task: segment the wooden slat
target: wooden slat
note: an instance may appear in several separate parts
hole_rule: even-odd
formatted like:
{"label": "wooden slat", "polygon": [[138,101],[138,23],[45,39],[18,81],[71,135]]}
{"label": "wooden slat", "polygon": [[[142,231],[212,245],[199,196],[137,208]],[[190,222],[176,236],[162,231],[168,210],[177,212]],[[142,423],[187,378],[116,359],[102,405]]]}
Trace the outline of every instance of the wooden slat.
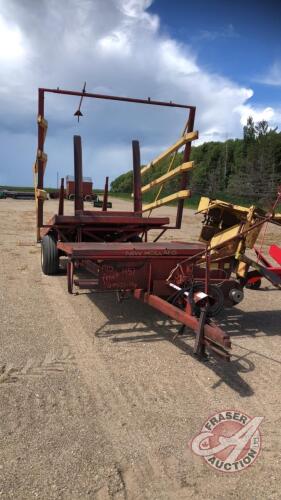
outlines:
{"label": "wooden slat", "polygon": [[193,168],[194,163],[195,162],[191,161],[190,162],[186,162],[177,167],[169,172],[155,179],[146,185],[141,188],[142,193],[147,191],[154,187],[162,184],[166,182],[177,175]]}
{"label": "wooden slat", "polygon": [[177,199],[182,199],[190,197],[191,193],[190,190],[182,190],[180,191],[172,194],[144,206],[142,212],[148,211],[158,207],[164,205]]}
{"label": "wooden slat", "polygon": [[185,144],[198,138],[198,133],[199,132],[195,131],[194,132],[188,133],[182,136],[178,141],[152,161],[147,165],[141,169],[141,174],[142,174],[168,156],[172,153],[176,151]]}

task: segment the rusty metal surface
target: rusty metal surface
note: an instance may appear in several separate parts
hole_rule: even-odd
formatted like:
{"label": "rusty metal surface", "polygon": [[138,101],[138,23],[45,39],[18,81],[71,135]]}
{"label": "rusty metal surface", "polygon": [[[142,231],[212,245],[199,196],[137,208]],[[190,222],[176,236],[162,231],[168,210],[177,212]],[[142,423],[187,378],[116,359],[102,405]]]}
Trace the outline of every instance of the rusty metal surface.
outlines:
{"label": "rusty metal surface", "polygon": [[[50,93],[63,95],[76,96],[81,97],[79,107],[75,114],[78,118],[83,115],[80,110],[81,104],[83,98],[92,98],[106,100],[143,104],[155,106],[179,108],[189,110],[188,129],[189,131],[193,130],[196,107],[194,106],[176,103],[169,101],[162,101],[154,100],[149,97],[146,99],[142,99],[119,96],[115,96],[103,94],[91,93],[85,91],[85,83],[82,92],[58,89],[40,88],[38,90],[38,116],[42,120],[44,120],[44,101],[45,93]],[[39,152],[44,153],[44,129],[40,126],[38,121],[38,146],[37,151],[38,177],[36,186],[37,190],[43,189],[44,179],[44,161],[38,155]],[[41,229],[44,225],[43,210],[43,199],[37,199],[37,219],[36,223],[37,227],[37,241],[40,241],[43,235],[47,234],[48,230],[41,231]],[[183,202],[179,201],[178,206],[177,223],[177,227],[180,227],[182,216]],[[189,158],[190,145],[185,148],[184,156]],[[78,196],[76,211],[83,208],[77,206],[81,204],[80,197]],[[183,173],[182,180],[182,185],[186,184],[187,178]],[[77,180],[76,190],[78,190],[78,182]],[[140,199],[136,202],[141,205]],[[79,161],[78,156],[76,161]]]}
{"label": "rusty metal surface", "polygon": [[153,257],[173,257],[194,255],[201,250],[202,245],[195,243],[184,243],[178,244],[173,242],[157,243],[152,242],[144,243],[140,242],[102,243],[89,242],[71,243],[58,242],[58,248],[67,254],[77,258],[85,256],[92,256],[96,258],[116,257],[121,258],[134,257],[132,258]]}
{"label": "rusty metal surface", "polygon": [[59,89],[43,88],[39,88],[39,92],[41,92],[44,96],[44,93],[52,93],[64,95],[76,96],[100,99],[105,100],[110,100],[123,102],[144,104],[151,105],[180,108],[187,109],[195,111],[196,107],[194,106],[181,104],[177,103],[173,103],[172,101],[161,101],[150,99],[149,97],[146,99],[133,98],[127,97],[102,94],[85,92],[73,91]]}
{"label": "rusty metal surface", "polygon": [[64,213],[64,178],[61,178],[61,184],[59,194],[59,206],[58,213],[59,215],[63,215]]}
{"label": "rusty metal surface", "polygon": [[78,214],[71,216],[66,215],[64,216],[54,215],[48,223],[52,225],[73,225],[77,224],[98,225],[121,225],[130,224],[155,227],[153,226],[163,226],[169,223],[169,218],[165,217],[161,217],[149,218],[127,215],[115,215],[115,213],[111,211],[106,214],[104,212],[100,213],[93,211],[92,215]]}
{"label": "rusty metal surface", "polygon": [[[42,199],[38,199],[37,202],[37,241],[41,240],[40,239],[40,235],[39,230],[43,225],[43,205],[44,201]],[[37,189],[43,189],[44,185],[44,164],[41,158],[39,156],[37,160],[38,170],[37,185]],[[38,89],[38,116],[44,117],[44,92],[42,89]],[[37,129],[38,131],[38,137],[37,156],[39,151],[44,151],[44,132],[42,128],[38,123]]]}
{"label": "rusty metal surface", "polygon": [[106,178],[104,190],[103,201],[102,210],[103,212],[107,212],[108,193],[109,183],[109,177],[107,176]]}
{"label": "rusty metal surface", "polygon": [[[199,326],[199,320],[194,316],[190,315],[159,297],[153,294],[146,293],[140,289],[134,290],[134,297],[148,304],[171,318],[180,322],[190,328],[196,333],[197,333]],[[219,346],[226,350],[231,349],[231,343],[229,335],[216,325],[214,323],[210,324],[205,323],[204,328],[204,335],[201,340],[204,344],[205,338],[212,343],[215,343],[219,348]],[[206,347],[210,347],[210,343],[208,342]]]}
{"label": "rusty metal surface", "polygon": [[[178,203],[176,221],[176,228],[180,229],[181,227],[183,213],[184,203],[184,199],[179,199]],[[179,186],[180,190],[186,190],[190,180],[190,172],[183,172],[180,179],[180,184]],[[189,118],[187,125],[187,131],[188,133],[192,132],[194,128],[195,114],[195,108],[190,108]],[[191,148],[191,144],[189,141],[185,146],[183,158],[183,162],[188,162],[190,158]]]}
{"label": "rusty metal surface", "polygon": [[76,214],[83,210],[84,206],[83,199],[83,184],[82,161],[82,150],[81,137],[76,135],[74,137],[74,162],[75,184],[75,190],[74,209]]}
{"label": "rusty metal surface", "polygon": [[141,175],[141,170],[140,149],[139,142],[135,140],[132,143],[133,165],[133,180],[134,194],[133,192],[134,198],[134,213],[142,213],[142,197],[141,186],[142,182]]}

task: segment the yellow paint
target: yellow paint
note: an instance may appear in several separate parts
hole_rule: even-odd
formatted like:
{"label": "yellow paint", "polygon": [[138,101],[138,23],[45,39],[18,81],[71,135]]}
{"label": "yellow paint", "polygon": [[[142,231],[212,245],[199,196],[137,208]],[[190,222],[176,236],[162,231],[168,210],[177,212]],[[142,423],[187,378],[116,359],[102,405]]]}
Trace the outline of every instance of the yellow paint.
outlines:
{"label": "yellow paint", "polygon": [[48,121],[40,115],[38,115],[37,121],[40,126],[41,127],[45,129],[49,128],[48,127]]}
{"label": "yellow paint", "polygon": [[152,167],[171,154],[179,149],[188,142],[190,142],[198,138],[198,132],[196,131],[194,132],[188,133],[183,135],[178,141],[152,161],[147,165],[141,169],[141,174],[143,174]]}
{"label": "yellow paint", "polygon": [[142,212],[145,212],[166,204],[177,199],[183,199],[189,197],[190,197],[190,190],[182,190],[178,192],[165,197],[157,200],[149,204],[144,206]]}
{"label": "yellow paint", "polygon": [[36,189],[36,195],[38,199],[46,200],[48,196],[48,194],[45,190],[37,188]]}
{"label": "yellow paint", "polygon": [[194,162],[190,161],[192,162],[186,162],[177,167],[169,172],[155,179],[148,184],[142,187],[141,189],[142,193],[146,192],[153,188],[154,187],[162,184],[166,182],[177,175],[181,173],[192,169],[194,165]]}
{"label": "yellow paint", "polygon": [[221,244],[225,244],[228,240],[238,235],[241,229],[241,225],[239,224],[218,233],[214,236],[212,238],[210,242],[210,247],[213,248],[213,247]]}
{"label": "yellow paint", "polygon": [[199,212],[201,212],[207,210],[209,208],[210,198],[206,197],[201,197],[200,200],[197,210]]}

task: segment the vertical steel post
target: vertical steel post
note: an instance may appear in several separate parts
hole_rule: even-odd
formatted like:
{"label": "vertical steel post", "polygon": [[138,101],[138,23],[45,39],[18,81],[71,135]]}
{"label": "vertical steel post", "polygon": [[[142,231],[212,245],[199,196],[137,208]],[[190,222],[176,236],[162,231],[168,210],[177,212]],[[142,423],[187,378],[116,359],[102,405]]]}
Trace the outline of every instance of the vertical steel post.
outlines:
{"label": "vertical steel post", "polygon": [[109,177],[107,176],[106,178],[104,190],[103,200],[102,211],[107,211],[108,194],[108,185]]}
{"label": "vertical steel post", "polygon": [[[181,228],[182,219],[184,203],[184,199],[179,199],[178,204],[176,222],[176,228],[179,229]],[[188,133],[192,132],[194,128],[195,114],[196,108],[194,107],[190,109],[188,123],[186,132]],[[190,180],[190,172],[183,172],[181,177],[180,184],[180,190],[186,190]],[[191,142],[187,142],[184,151],[183,162],[188,162],[190,158],[191,146]]]}
{"label": "vertical steel post", "polygon": [[[42,155],[44,148],[44,130],[42,126],[41,128],[38,122],[38,137],[37,160],[37,189],[43,189],[44,185],[44,163],[41,155],[39,158],[39,151]],[[39,198],[37,200],[37,219],[36,223],[37,227],[37,242],[39,242],[41,238],[40,237],[40,229],[43,225],[43,206],[44,200]],[[38,116],[44,117],[44,89],[38,89]]]}
{"label": "vertical steel post", "polygon": [[133,164],[133,178],[134,206],[134,212],[142,212],[142,203],[141,182],[141,169],[140,154],[140,150],[139,141],[135,140],[132,141]]}
{"label": "vertical steel post", "polygon": [[59,204],[58,215],[63,215],[64,213],[64,178],[61,178],[61,182],[59,196]]}
{"label": "vertical steel post", "polygon": [[75,192],[74,209],[75,215],[77,211],[78,212],[83,211],[83,185],[82,162],[82,151],[81,136],[74,135],[74,166],[75,188]]}
{"label": "vertical steel post", "polygon": [[205,292],[208,296],[209,291],[209,287],[210,269],[210,254],[208,250],[208,245],[206,245],[205,256],[206,265],[205,276]]}

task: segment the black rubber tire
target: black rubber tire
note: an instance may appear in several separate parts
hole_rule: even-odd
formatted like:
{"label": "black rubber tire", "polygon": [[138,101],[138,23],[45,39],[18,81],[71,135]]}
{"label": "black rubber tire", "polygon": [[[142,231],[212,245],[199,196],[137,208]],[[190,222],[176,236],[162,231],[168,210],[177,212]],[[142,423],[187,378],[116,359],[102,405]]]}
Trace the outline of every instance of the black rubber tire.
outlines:
{"label": "black rubber tire", "polygon": [[[209,284],[209,295],[214,301],[214,303],[209,306],[208,315],[212,317],[214,317],[218,315],[223,310],[224,304],[224,296],[222,290],[217,285],[213,284]],[[201,285],[202,289],[203,293],[205,290],[205,285],[203,284]]]}
{"label": "black rubber tire", "polygon": [[222,291],[224,296],[224,306],[227,307],[234,307],[239,304],[233,300],[230,296],[230,292],[234,289],[243,292],[243,281],[242,283],[237,281],[238,280],[231,279],[223,282],[219,287]]}
{"label": "black rubber tire", "polygon": [[[214,299],[214,303],[209,306],[208,312],[208,316],[211,317],[217,316],[222,310],[224,306],[224,296],[222,290],[217,285],[209,284],[209,296]],[[182,298],[184,291],[190,291],[191,286],[187,286],[189,287],[184,288],[173,296],[170,301],[174,305],[182,309],[186,306]],[[195,282],[193,285],[193,292],[205,291],[205,284],[202,282]],[[200,306],[195,304],[194,311],[195,315],[198,317],[200,316],[201,310]]]}
{"label": "black rubber tire", "polygon": [[59,269],[59,255],[55,239],[53,235],[49,235],[44,236],[41,242],[41,264],[42,270],[45,275],[54,275],[58,273]]}

